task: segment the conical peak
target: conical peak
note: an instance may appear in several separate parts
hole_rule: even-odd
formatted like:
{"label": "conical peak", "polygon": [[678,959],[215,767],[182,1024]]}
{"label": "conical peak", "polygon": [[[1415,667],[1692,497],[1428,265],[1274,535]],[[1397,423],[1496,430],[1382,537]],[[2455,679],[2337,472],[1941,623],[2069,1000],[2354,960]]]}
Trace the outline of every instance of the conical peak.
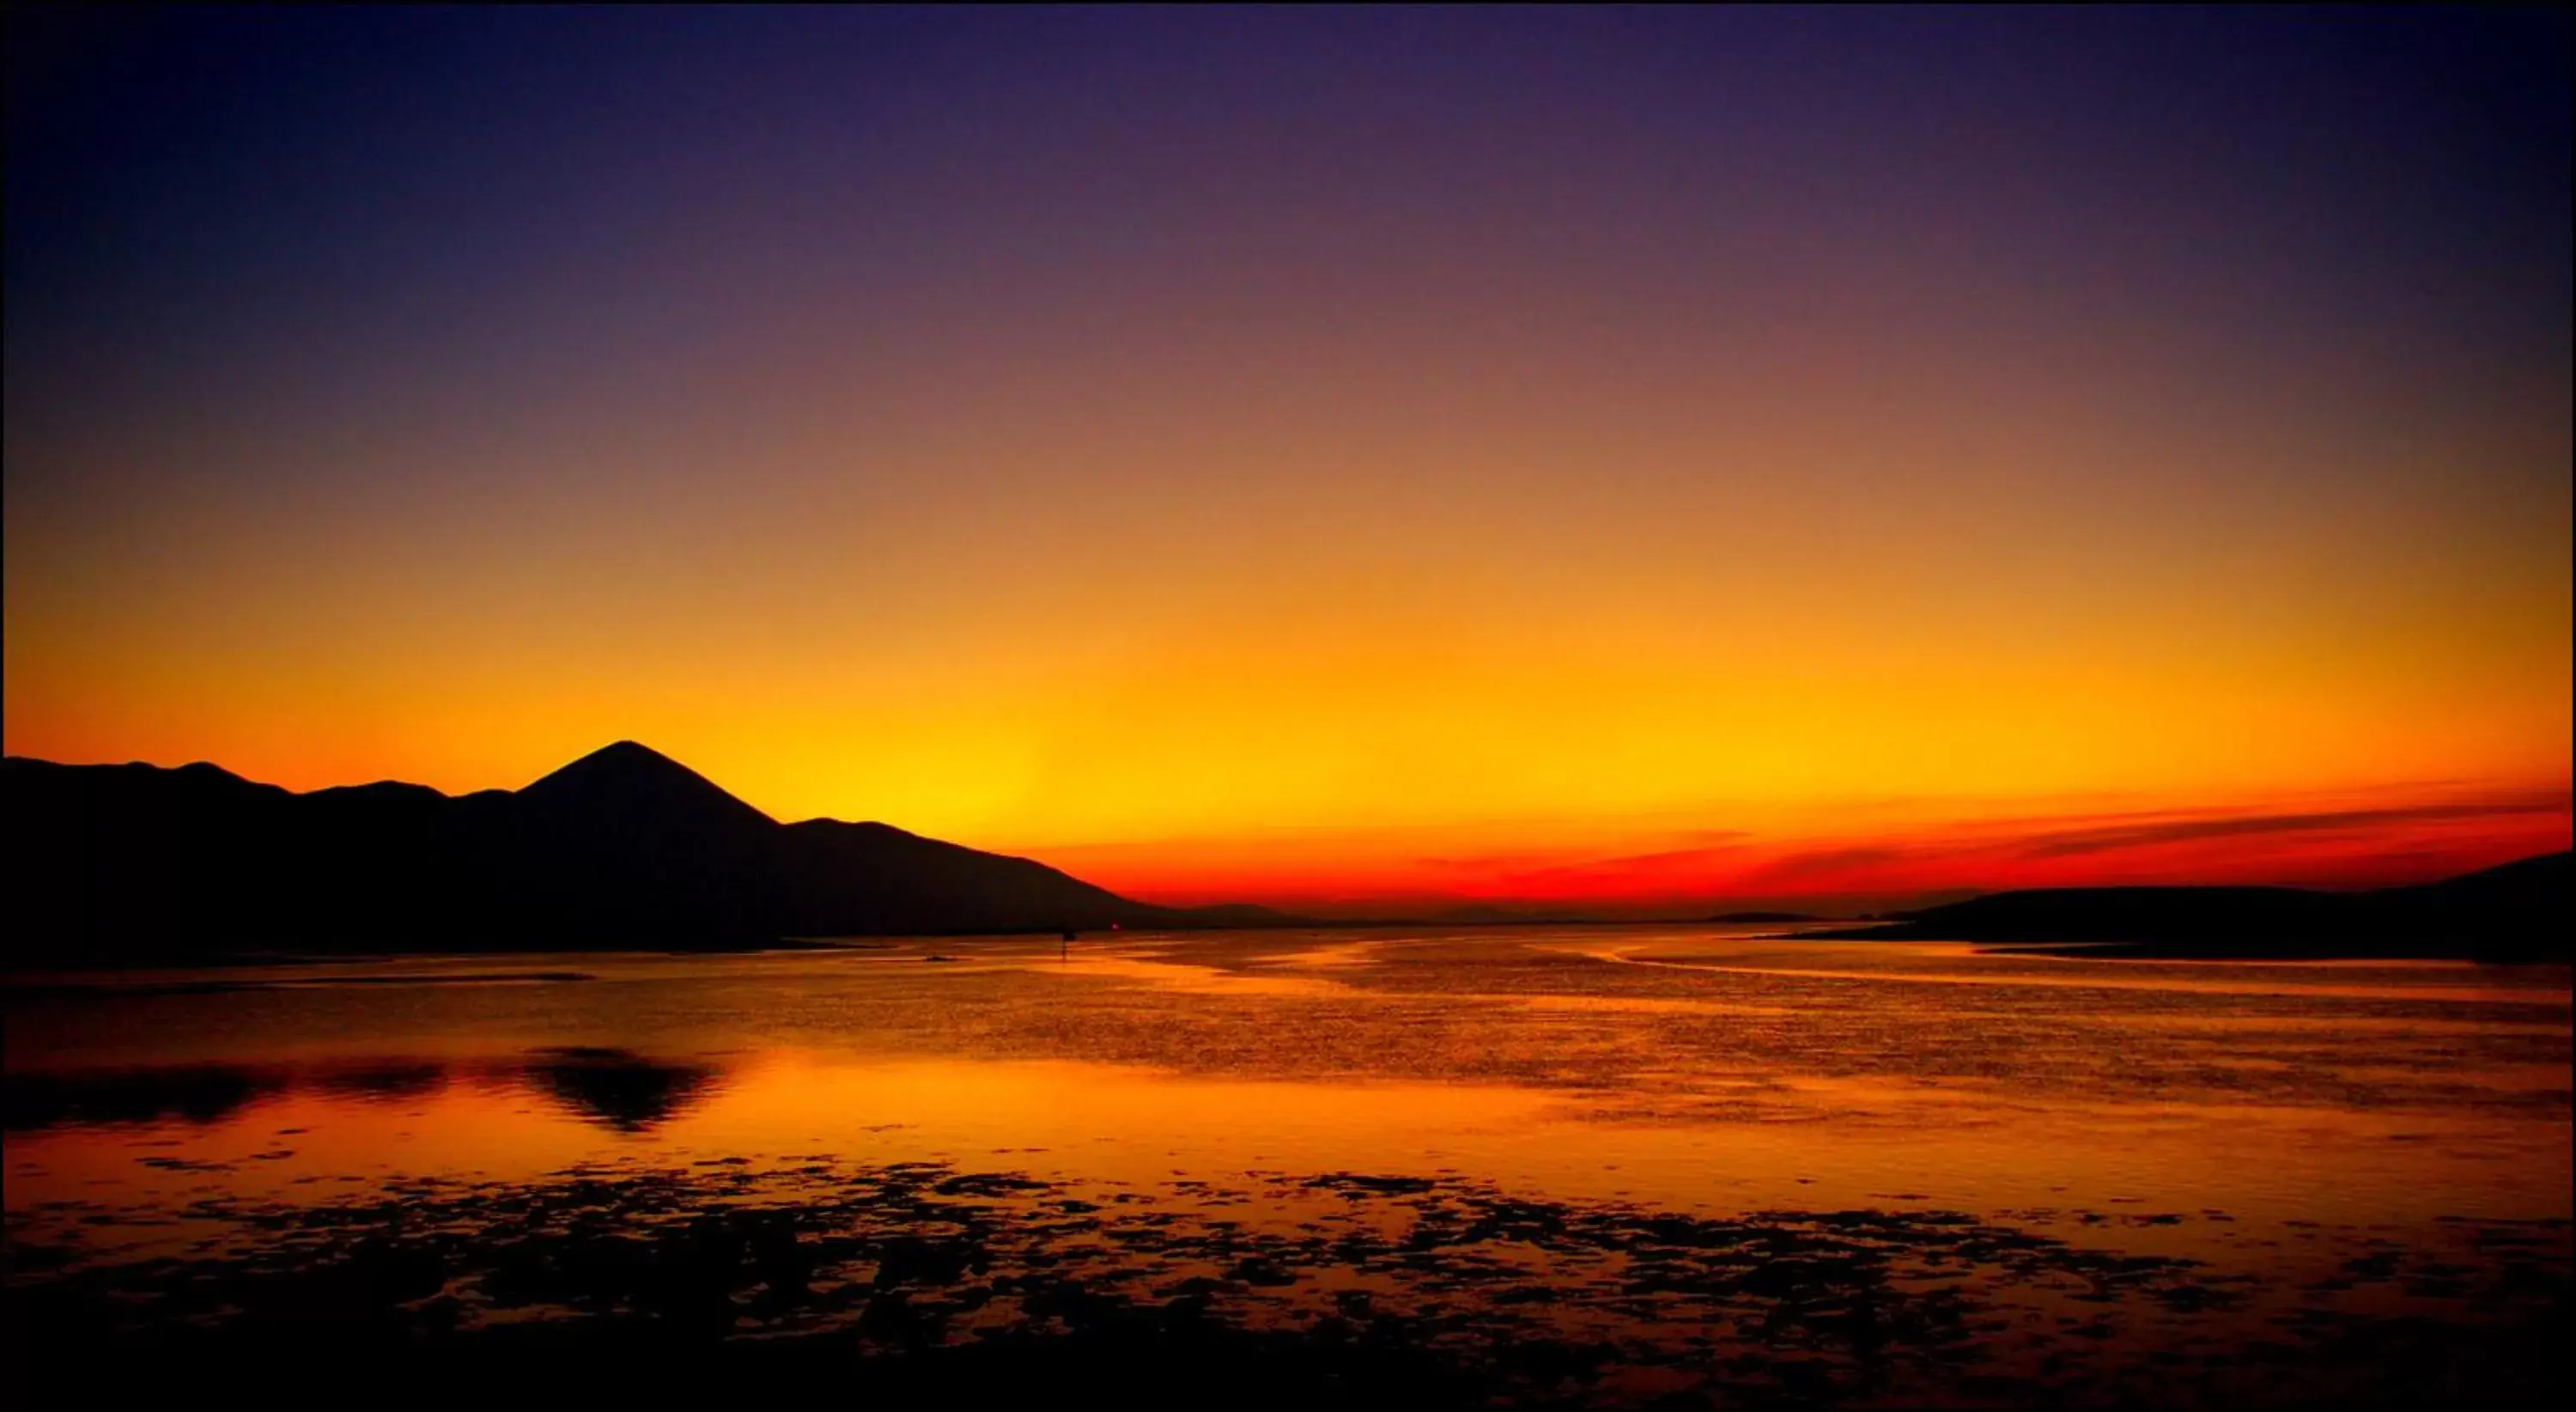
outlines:
{"label": "conical peak", "polygon": [[622,739],[602,747],[566,765],[563,770],[579,769],[586,766],[623,768],[659,768],[686,771],[686,767],[665,755],[631,739]]}
{"label": "conical peak", "polygon": [[520,798],[544,804],[662,812],[674,810],[768,822],[768,817],[682,764],[640,743],[622,739],[573,761],[519,791]]}

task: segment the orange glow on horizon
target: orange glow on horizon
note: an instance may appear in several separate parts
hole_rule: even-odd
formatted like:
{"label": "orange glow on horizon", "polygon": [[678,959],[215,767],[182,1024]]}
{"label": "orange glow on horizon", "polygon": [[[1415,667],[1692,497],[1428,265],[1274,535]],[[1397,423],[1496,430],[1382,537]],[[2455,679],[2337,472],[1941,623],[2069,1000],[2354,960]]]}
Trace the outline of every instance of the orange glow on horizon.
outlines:
{"label": "orange glow on horizon", "polygon": [[[13,296],[5,572],[5,748],[64,761],[209,761],[299,790],[391,777],[457,791],[518,786],[613,739],[642,740],[778,817],[876,819],[1170,900],[1787,897],[2124,878],[2398,879],[2564,841],[2576,734],[2569,340],[2560,124],[2486,129],[2409,109],[2224,80],[2271,125],[2068,82],[1979,46],[1956,74],[1911,59],[1912,20],[1831,25],[1750,14],[1704,22],[1795,31],[1833,82],[1812,90],[1728,43],[1681,64],[1637,35],[1540,44],[1516,67],[1428,87],[1367,44],[1275,90],[1138,44],[1133,110],[1032,39],[1027,71],[948,55],[928,70],[782,69],[664,56],[714,99],[666,166],[609,155],[599,104],[533,92],[528,140],[484,112],[413,159],[441,196],[387,203],[376,158],[259,155],[175,216],[157,166],[60,168],[128,192],[117,242],[75,201],[41,227]],[[1996,820],[2396,809],[2549,795],[2541,812],[2399,817],[2034,857],[1991,843]],[[167,231],[257,216],[265,241],[208,244],[186,297],[142,297]],[[266,202],[289,172],[350,230]],[[1134,121],[1160,98],[1212,123]]]}
{"label": "orange glow on horizon", "polygon": [[2227,808],[2149,808],[1977,817],[1925,803],[1815,811],[1766,820],[1771,831],[1684,828],[1656,819],[1618,830],[1532,827],[1306,832],[1035,850],[1043,860],[1125,894],[1181,906],[1254,899],[1329,916],[1388,916],[1408,908],[1496,908],[1498,917],[1554,906],[1570,912],[1649,916],[1759,907],[1844,912],[1906,906],[1926,898],[2025,887],[2210,884],[2367,888],[2431,881],[2571,846],[2570,793],[2564,786],[2526,791],[2400,790]]}

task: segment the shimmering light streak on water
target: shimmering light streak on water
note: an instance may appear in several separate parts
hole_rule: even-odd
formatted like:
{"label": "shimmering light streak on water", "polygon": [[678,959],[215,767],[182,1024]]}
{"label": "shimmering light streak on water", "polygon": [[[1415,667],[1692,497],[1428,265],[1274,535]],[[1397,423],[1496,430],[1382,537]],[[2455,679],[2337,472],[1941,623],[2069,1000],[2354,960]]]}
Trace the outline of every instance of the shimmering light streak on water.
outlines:
{"label": "shimmering light streak on water", "polygon": [[424,1281],[387,1307],[471,1329],[480,1321],[633,1315],[633,1297],[539,1278],[513,1264],[550,1201],[604,1202],[635,1236],[720,1211],[843,1271],[740,1278],[736,1332],[829,1329],[883,1296],[886,1243],[917,1227],[974,1231],[985,1274],[922,1275],[905,1306],[950,1342],[1033,1317],[1031,1274],[1073,1260],[1094,1291],[1259,1329],[1447,1310],[1491,1339],[1616,1338],[1633,1353],[1585,1387],[1609,1399],[1706,1378],[1713,1347],[1778,1349],[1787,1318],[1808,1350],[1882,1394],[1950,1395],[1941,1371],[1970,1356],[2043,1397],[2153,1387],[2189,1349],[2211,1400],[2299,1393],[2373,1319],[2459,1334],[2418,1364],[2509,1361],[2517,1331],[2565,1317],[2570,1215],[2570,1000],[2567,968],[2154,963],[1982,953],[1959,945],[1791,941],[1717,928],[1321,932],[1086,939],[897,941],[744,956],[426,957],[21,982],[8,1009],[7,1203],[13,1300],[114,1287],[132,1320],[227,1317],[188,1305],[210,1270],[290,1282],[393,1231],[445,1230]]}

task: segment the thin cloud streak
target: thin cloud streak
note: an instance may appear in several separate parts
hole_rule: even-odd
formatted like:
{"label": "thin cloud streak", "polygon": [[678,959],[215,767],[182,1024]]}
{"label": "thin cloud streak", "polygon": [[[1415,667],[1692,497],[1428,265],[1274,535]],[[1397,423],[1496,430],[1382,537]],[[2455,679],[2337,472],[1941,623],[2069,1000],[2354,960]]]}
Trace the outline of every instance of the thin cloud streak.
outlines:
{"label": "thin cloud streak", "polygon": [[2193,808],[1966,819],[1927,818],[1847,832],[1827,828],[1664,831],[1661,839],[1725,841],[1678,848],[1449,849],[1398,856],[1376,834],[1356,833],[1342,849],[1308,853],[1296,867],[1253,873],[1213,840],[1203,852],[1169,839],[1129,855],[1114,848],[1053,850],[1051,861],[1154,900],[1198,901],[1230,896],[1353,915],[1454,905],[1572,906],[1608,915],[1686,915],[1723,905],[1790,903],[1822,910],[1872,909],[2010,887],[2217,882],[2362,887],[2423,881],[2569,846],[2576,795],[2560,785],[2427,800],[2423,788],[2391,791],[2392,803],[2340,802],[2340,807]]}
{"label": "thin cloud streak", "polygon": [[2030,843],[2025,852],[2032,857],[2065,857],[2169,842],[2278,833],[2354,829],[2394,823],[2460,820],[2569,812],[2569,800],[2563,795],[2547,801],[2409,807],[2193,820],[2071,832]]}

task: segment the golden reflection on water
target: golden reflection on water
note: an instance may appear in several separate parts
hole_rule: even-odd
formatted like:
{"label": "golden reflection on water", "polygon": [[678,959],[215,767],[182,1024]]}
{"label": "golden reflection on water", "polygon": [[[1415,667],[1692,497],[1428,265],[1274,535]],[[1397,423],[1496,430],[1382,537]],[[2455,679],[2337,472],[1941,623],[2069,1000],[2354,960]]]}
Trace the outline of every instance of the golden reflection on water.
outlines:
{"label": "golden reflection on water", "polygon": [[[848,951],[717,958],[438,958],[116,978],[118,992],[16,1006],[9,1032],[10,1074],[229,1064],[285,1076],[241,1111],[206,1122],[55,1126],[10,1134],[12,1207],[70,1181],[112,1183],[139,1131],[194,1161],[291,1127],[297,1156],[242,1169],[241,1182],[323,1170],[456,1170],[514,1176],[640,1144],[680,1156],[835,1148],[905,1158],[1045,1149],[1052,1172],[1133,1177],[1173,1166],[1463,1170],[1562,1196],[1625,1194],[1676,1204],[1862,1202],[1899,1190],[1975,1207],[2076,1199],[2401,1218],[2454,1214],[2567,1215],[2568,1003],[2565,968],[2156,965],[1989,956],[1945,945],[1810,943],[1825,964],[1780,965],[1784,942],[1707,934],[1154,939],[1073,948],[1024,941],[911,943]],[[624,1132],[605,1131],[530,1081],[529,1053],[570,1044],[704,1067],[705,1091]],[[416,1092],[334,1080],[408,1065],[424,1076]]]}
{"label": "golden reflection on water", "polygon": [[212,1250],[282,1210],[331,1211],[374,1194],[539,1189],[573,1172],[735,1182],[691,1201],[753,1201],[748,1181],[820,1182],[819,1171],[1008,1173],[1061,1204],[1193,1212],[1219,1229],[1316,1230],[1405,1185],[1719,1221],[1760,1213],[1869,1212],[1983,1222],[2126,1258],[2195,1260],[2208,1279],[2289,1291],[2333,1288],[2392,1249],[2460,1264],[2458,1222],[2534,1222],[2562,1267],[2571,1205],[2567,968],[2158,964],[1985,954],[1943,945],[1812,943],[1665,928],[1624,934],[1570,931],[1124,938],[1116,943],[946,940],[745,956],[428,957],[48,981],[13,993],[8,1028],[7,1209],[13,1246],[82,1251],[72,1267]]}
{"label": "golden reflection on water", "polygon": [[1222,1081],[1073,1061],[865,1060],[808,1052],[776,1051],[718,1060],[703,1092],[625,1120],[539,1085],[505,1062],[458,1065],[412,1091],[364,1093],[326,1069],[287,1077],[279,1089],[215,1120],[67,1126],[11,1135],[10,1207],[67,1197],[148,1204],[211,1188],[266,1196],[327,1195],[350,1181],[425,1174],[517,1181],[587,1162],[742,1157],[768,1163],[819,1150],[870,1161],[951,1160],[1005,1165],[1059,1179],[1128,1182],[1273,1170],[1476,1175],[1557,1199],[1625,1198],[1674,1207],[2147,1205],[2269,1218],[2428,1220],[2445,1215],[2547,1215],[2565,1212],[2564,1161],[2552,1166],[2545,1140],[2499,1150],[2492,1124],[2452,1115],[2246,1106],[2093,1105],[2062,1111],[2001,1111],[1982,1093],[1809,1078],[1747,1094],[1767,1115],[1700,1121],[1626,1118],[1601,1097],[1492,1086]]}

